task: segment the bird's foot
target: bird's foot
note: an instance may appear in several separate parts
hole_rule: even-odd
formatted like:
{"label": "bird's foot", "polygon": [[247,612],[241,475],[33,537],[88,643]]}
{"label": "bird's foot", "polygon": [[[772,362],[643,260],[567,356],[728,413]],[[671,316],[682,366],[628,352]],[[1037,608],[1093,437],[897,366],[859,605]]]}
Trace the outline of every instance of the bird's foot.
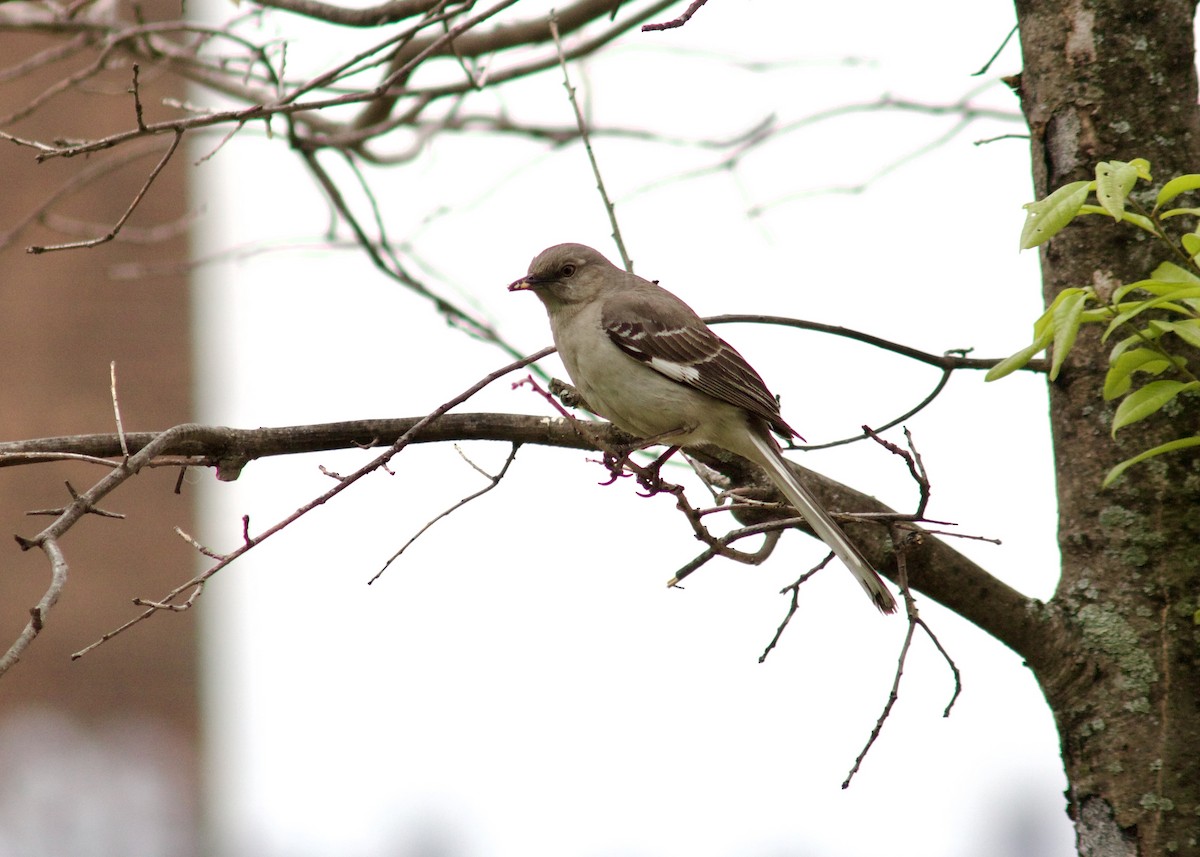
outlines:
{"label": "bird's foot", "polygon": [[651,464],[638,470],[636,474],[638,483],[645,489],[645,493],[638,492],[641,496],[650,497],[667,490],[671,490],[675,487],[664,482],[661,476],[661,470],[666,461],[681,447],[671,446]]}

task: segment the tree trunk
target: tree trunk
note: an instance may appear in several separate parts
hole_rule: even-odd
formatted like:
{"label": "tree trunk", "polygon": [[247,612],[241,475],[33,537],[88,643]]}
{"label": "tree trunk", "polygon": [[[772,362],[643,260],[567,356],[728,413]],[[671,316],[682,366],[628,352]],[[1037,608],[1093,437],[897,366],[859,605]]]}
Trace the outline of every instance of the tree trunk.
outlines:
{"label": "tree trunk", "polygon": [[[1200,634],[1193,619],[1200,582],[1200,469],[1195,454],[1165,456],[1133,468],[1109,490],[1099,490],[1106,471],[1120,460],[1156,444],[1195,431],[1197,408],[1187,403],[1168,420],[1160,416],[1124,429],[1114,443],[1110,435],[1113,408],[1101,398],[1108,348],[1093,329],[1082,334],[1062,374],[1049,390],[1057,475],[1062,576],[1051,607],[1061,619],[1055,644],[1025,653],[1055,714],[1069,786],[1069,812],[1075,823],[1079,852],[1088,855],[1200,854]],[[1017,0],[1024,65],[1017,88],[1030,126],[1034,190],[1038,198],[1068,181],[1093,178],[1097,160],[1148,158],[1158,186],[1174,175],[1200,171],[1200,139],[1193,34],[1194,3],[1181,0],[1133,4],[1119,0]],[[1163,257],[1160,247],[1142,231],[1092,216],[1064,230],[1041,250],[1046,303],[1064,287],[1093,284],[1101,290],[1146,277]]]}

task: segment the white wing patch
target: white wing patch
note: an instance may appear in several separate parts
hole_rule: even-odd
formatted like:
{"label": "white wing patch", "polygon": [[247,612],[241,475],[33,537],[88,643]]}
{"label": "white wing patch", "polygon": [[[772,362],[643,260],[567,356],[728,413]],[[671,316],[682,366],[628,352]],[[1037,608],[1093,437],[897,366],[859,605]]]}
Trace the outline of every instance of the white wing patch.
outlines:
{"label": "white wing patch", "polygon": [[675,381],[695,386],[700,378],[700,372],[696,365],[688,364],[686,365],[659,357],[651,357],[649,361],[650,366],[665,376]]}

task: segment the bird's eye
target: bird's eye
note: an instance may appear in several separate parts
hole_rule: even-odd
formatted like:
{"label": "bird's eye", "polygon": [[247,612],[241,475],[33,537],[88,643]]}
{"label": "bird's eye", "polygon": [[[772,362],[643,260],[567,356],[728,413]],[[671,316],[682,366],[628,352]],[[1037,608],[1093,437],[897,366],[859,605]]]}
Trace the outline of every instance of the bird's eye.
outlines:
{"label": "bird's eye", "polygon": [[576,271],[576,265],[568,263],[561,267],[559,273],[561,278],[570,278]]}

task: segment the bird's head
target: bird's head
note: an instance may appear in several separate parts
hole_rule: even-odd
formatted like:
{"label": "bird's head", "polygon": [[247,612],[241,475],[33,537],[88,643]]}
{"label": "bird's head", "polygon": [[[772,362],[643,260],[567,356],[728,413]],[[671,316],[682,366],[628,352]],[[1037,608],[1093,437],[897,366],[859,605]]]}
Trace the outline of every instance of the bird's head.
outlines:
{"label": "bird's head", "polygon": [[606,275],[611,276],[611,272],[620,270],[596,250],[581,244],[566,243],[553,246],[543,251],[533,259],[525,276],[507,286],[510,291],[532,290],[549,307],[585,302],[594,298],[605,282]]}

